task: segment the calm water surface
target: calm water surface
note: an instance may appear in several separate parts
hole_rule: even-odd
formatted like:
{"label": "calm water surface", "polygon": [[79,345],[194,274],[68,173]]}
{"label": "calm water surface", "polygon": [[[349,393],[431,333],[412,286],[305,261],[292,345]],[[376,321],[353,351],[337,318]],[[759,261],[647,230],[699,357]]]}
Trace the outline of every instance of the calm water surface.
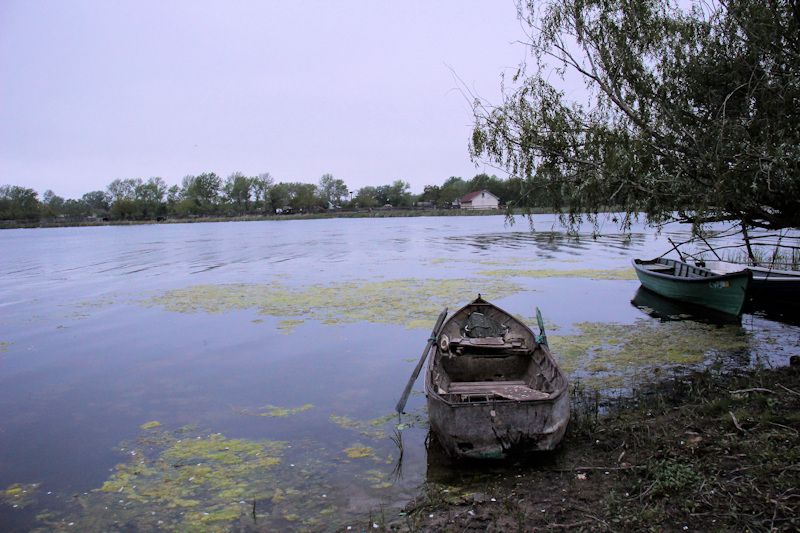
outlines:
{"label": "calm water surface", "polygon": [[[182,527],[221,509],[220,497],[242,507],[238,523],[264,529],[336,529],[384,508],[389,515],[417,493],[426,476],[426,428],[421,379],[407,409],[412,416],[399,421],[388,417],[428,337],[439,304],[455,308],[472,299],[485,282],[484,297],[512,312],[529,318],[538,305],[555,334],[566,338],[584,323],[661,324],[630,303],[640,284],[629,276],[631,257],[654,257],[669,249],[666,239],[683,237],[684,227],[658,234],[639,225],[626,237],[609,221],[600,237],[569,238],[554,232],[553,217],[537,216],[534,234],[525,223],[510,227],[500,216],[290,221],[16,230],[0,231],[0,491],[0,530],[81,526],[88,529]],[[159,434],[147,449],[154,464],[177,433],[204,442],[212,433],[247,442],[280,441],[285,446],[253,498],[235,492],[171,510],[165,496],[138,498],[124,486],[113,500],[100,487],[144,445],[136,440]],[[732,355],[743,365],[759,358],[778,365],[798,349],[798,328],[747,315],[738,327],[749,348]],[[208,294],[194,289],[223,286],[266,299],[279,288],[287,312],[246,304],[210,305]],[[424,310],[430,324],[387,318],[387,309],[407,306]],[[435,299],[413,287],[429,287],[441,280],[469,280],[463,287],[456,281]],[[163,303],[176,290],[187,290],[189,302],[177,309]],[[345,316],[337,301],[360,307],[362,286],[374,287],[364,294],[358,317]],[[315,286],[333,288],[326,300],[314,301]],[[139,427],[152,420],[161,424],[150,431]],[[256,521],[251,520],[252,499],[257,499]],[[402,455],[391,436],[403,439]],[[557,271],[582,271],[563,278]],[[210,529],[230,523],[209,521]],[[291,294],[307,299],[294,305]],[[762,350],[759,338],[774,348]],[[138,521],[151,511],[153,521]]]}

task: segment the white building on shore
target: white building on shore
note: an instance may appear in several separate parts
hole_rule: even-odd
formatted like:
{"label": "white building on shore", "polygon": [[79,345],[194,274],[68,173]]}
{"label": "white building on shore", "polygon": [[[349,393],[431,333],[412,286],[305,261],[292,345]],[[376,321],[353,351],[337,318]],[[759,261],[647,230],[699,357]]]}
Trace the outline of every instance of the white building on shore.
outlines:
{"label": "white building on shore", "polygon": [[459,199],[458,203],[461,209],[499,209],[499,198],[487,190],[481,190],[468,193]]}

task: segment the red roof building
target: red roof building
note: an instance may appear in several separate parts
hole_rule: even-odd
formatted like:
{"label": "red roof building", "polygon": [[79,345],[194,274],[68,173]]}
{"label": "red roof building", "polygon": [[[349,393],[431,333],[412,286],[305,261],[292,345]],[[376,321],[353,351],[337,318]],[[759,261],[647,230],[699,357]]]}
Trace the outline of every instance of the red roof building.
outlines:
{"label": "red roof building", "polygon": [[459,199],[458,203],[459,203],[461,209],[499,209],[499,198],[487,190],[481,190],[468,193]]}

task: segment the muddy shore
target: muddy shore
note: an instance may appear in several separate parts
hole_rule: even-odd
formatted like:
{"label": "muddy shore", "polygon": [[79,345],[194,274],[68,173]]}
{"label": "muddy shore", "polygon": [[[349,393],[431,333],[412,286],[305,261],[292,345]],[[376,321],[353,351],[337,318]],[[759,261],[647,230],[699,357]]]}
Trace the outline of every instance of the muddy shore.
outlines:
{"label": "muddy shore", "polygon": [[554,452],[500,464],[451,463],[433,451],[426,484],[419,498],[408,504],[399,516],[386,516],[378,510],[360,529],[403,531],[796,531],[800,525],[800,364],[777,369],[763,369],[732,375],[719,375],[708,371],[666,381],[606,406],[596,405],[589,396],[573,395],[573,421],[560,449]]}

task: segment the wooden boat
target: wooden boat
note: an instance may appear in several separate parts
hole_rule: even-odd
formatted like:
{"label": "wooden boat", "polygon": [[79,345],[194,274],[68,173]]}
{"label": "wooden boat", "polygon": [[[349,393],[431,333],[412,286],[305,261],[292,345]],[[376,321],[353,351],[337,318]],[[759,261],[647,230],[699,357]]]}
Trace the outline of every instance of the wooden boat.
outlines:
{"label": "wooden boat", "polygon": [[658,258],[653,260],[633,259],[633,265],[640,282],[645,288],[665,297],[713,309],[736,316],[741,314],[752,273],[746,270],[727,274],[718,274],[706,268],[671,259]]}
{"label": "wooden boat", "polygon": [[431,429],[446,452],[454,456],[474,458],[501,458],[517,450],[549,450],[557,446],[564,434],[569,420],[569,400],[567,380],[549,351],[543,330],[539,338],[522,322],[503,310],[479,297],[453,314],[442,326],[438,334],[435,353],[429,360],[425,381],[425,387]]}
{"label": "wooden boat", "polygon": [[722,261],[704,261],[705,267],[718,274],[725,274],[739,271],[746,269],[752,272],[752,280],[748,288],[748,300],[754,309],[798,309],[800,305],[800,271],[774,269],[766,267],[757,267]]}

